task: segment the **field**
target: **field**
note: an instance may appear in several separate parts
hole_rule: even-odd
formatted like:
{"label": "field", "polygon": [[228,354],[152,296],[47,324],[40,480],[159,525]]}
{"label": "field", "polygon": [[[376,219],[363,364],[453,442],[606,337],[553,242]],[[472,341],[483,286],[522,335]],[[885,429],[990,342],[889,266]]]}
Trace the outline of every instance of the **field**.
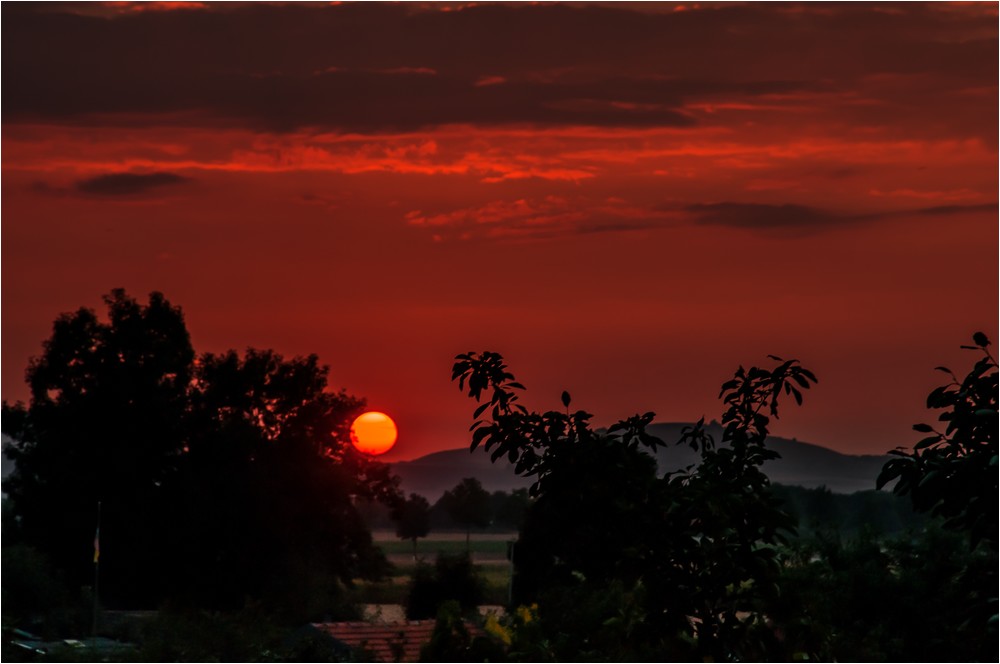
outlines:
{"label": "field", "polygon": [[[508,542],[513,541],[517,535],[513,531],[503,533],[472,533],[469,542],[469,550],[475,563],[479,565],[508,565],[507,552]],[[434,532],[427,538],[417,540],[417,557],[432,564],[438,553],[453,555],[464,553],[466,549],[466,534],[462,532]],[[413,546],[410,540],[401,540],[391,531],[374,531],[373,539],[394,565],[413,565]]]}
{"label": "field", "polygon": [[[390,579],[376,583],[358,583],[357,602],[369,604],[401,604],[405,603],[410,578],[416,565],[413,556],[413,546],[409,540],[400,540],[392,531],[378,530],[373,532],[373,539],[394,566]],[[507,556],[508,543],[516,538],[516,532],[494,533],[480,533],[472,532],[469,542],[469,550],[476,568],[485,584],[485,604],[507,604],[510,575],[510,565]],[[417,545],[417,560],[433,565],[438,553],[454,555],[466,552],[466,534],[462,532],[432,532],[427,538],[419,539]]]}

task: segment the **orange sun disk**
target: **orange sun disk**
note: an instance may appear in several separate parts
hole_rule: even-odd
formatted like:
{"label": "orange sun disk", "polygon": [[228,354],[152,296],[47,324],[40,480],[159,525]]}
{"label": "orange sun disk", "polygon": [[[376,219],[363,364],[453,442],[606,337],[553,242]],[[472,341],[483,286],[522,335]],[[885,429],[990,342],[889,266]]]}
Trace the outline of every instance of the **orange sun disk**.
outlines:
{"label": "orange sun disk", "polygon": [[381,412],[369,411],[357,417],[352,424],[350,432],[351,442],[360,452],[371,455],[380,455],[392,448],[396,441],[398,434],[396,425],[389,416]]}

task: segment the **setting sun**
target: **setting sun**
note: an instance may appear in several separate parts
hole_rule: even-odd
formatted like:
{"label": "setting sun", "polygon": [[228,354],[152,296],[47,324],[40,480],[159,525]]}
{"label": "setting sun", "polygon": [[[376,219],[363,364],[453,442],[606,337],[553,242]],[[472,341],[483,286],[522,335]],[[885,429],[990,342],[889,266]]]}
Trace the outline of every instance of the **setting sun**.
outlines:
{"label": "setting sun", "polygon": [[396,441],[398,433],[396,425],[390,417],[384,413],[371,411],[364,413],[353,421],[350,432],[352,444],[361,452],[372,455],[380,455],[392,448]]}

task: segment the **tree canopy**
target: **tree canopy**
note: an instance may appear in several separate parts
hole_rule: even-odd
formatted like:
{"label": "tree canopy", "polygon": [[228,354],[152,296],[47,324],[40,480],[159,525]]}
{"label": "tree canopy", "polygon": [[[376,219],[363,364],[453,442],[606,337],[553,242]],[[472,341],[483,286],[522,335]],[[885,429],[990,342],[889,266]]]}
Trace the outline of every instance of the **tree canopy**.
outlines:
{"label": "tree canopy", "polygon": [[396,522],[396,533],[399,538],[411,540],[413,545],[413,556],[416,561],[416,553],[417,539],[426,537],[430,531],[430,505],[428,500],[419,494],[411,493],[408,499],[398,505],[392,516]]}
{"label": "tree canopy", "polygon": [[454,522],[466,529],[466,543],[468,551],[471,528],[482,528],[488,526],[492,520],[492,503],[490,494],[482,486],[479,480],[474,478],[464,478],[452,489],[445,492],[439,502]]}
{"label": "tree canopy", "polygon": [[144,306],[119,289],[106,296],[107,320],[87,308],[58,318],[39,358],[33,359],[26,374],[32,392],[30,404],[3,405],[3,430],[18,442],[8,453],[17,465],[6,487],[26,541],[43,552],[79,586],[93,579],[92,554],[98,500],[101,504],[101,598],[120,606],[147,606],[166,599],[213,607],[239,606],[249,597],[270,597],[279,603],[301,591],[335,593],[337,587],[353,578],[377,575],[385,565],[352,503],[356,495],[393,502],[402,498],[387,467],[362,457],[349,443],[348,424],[364,403],[348,395],[327,390],[327,369],[313,356],[288,360],[268,349],[195,356],[180,309],[155,292]]}
{"label": "tree canopy", "polygon": [[166,493],[179,468],[186,438],[185,424],[189,408],[188,394],[194,368],[194,353],[181,311],[156,292],[144,307],[118,289],[104,298],[109,318],[104,322],[89,308],[58,317],[41,356],[30,361],[26,376],[31,392],[30,406],[4,404],[2,430],[18,442],[7,451],[17,466],[4,487],[12,501],[25,539],[48,555],[56,566],[65,570],[76,583],[87,583],[93,576],[91,561],[99,500],[103,503],[102,549],[105,555],[109,596],[128,595],[137,575],[160,569],[165,563],[161,547],[154,546],[165,515]]}
{"label": "tree canopy", "polygon": [[589,412],[570,410],[571,395],[562,393],[564,411],[532,412],[518,402],[522,389],[498,353],[486,352],[457,355],[452,375],[477,403],[471,448],[484,447],[494,460],[507,456],[519,474],[534,478],[532,503],[515,552],[517,602],[539,602],[556,658],[587,658],[611,651],[637,657],[760,657],[770,651],[760,603],[771,594],[779,570],[775,547],[795,525],[771,494],[760,464],[778,455],[764,445],[771,418],[777,417],[779,400],[789,396],[799,403],[815,377],[794,360],[774,359],[774,368],[741,369],[722,387],[724,434],[719,447],[703,428],[703,421],[685,430],[682,441],[700,451],[700,464],[678,473],[659,474],[651,451],[665,443],[646,432],[654,413],[632,416],[602,431],[591,428]]}
{"label": "tree canopy", "polygon": [[488,526],[491,522],[492,514],[490,495],[476,478],[465,478],[452,489],[445,492],[441,499],[442,504],[455,522],[467,528]]}
{"label": "tree canopy", "polygon": [[922,423],[913,428],[928,435],[912,451],[898,450],[878,478],[879,487],[895,480],[894,492],[911,498],[914,508],[938,518],[907,518],[910,530],[893,539],[875,533],[875,514],[865,514],[849,539],[831,525],[837,503],[849,500],[869,510],[891,497],[870,492],[833,499],[826,490],[795,490],[828,525],[813,524],[809,537],[795,537],[795,520],[784,512],[761,466],[777,454],[766,446],[768,428],[787,399],[798,403],[816,378],[795,361],[773,357],[770,367],[741,368],[721,389],[723,434],[717,444],[700,422],[683,430],[680,442],[698,451],[698,461],[680,472],[659,473],[649,452],[665,444],[646,432],[653,413],[630,417],[604,430],[592,428],[588,412],[571,410],[570,394],[562,392],[563,411],[531,412],[519,402],[523,389],[496,352],[457,355],[452,377],[476,401],[471,448],[509,459],[518,473],[533,480],[531,501],[515,552],[515,611],[493,630],[507,643],[511,659],[535,661],[632,659],[658,661],[917,659],[976,662],[996,655],[997,370],[986,336],[978,332],[971,347],[983,356],[962,380],[941,366],[953,381],[931,393],[927,406],[940,411],[941,430]]}
{"label": "tree canopy", "polygon": [[980,352],[982,356],[962,380],[946,367],[935,368],[950,377],[952,381],[933,390],[927,398],[927,408],[941,411],[937,420],[945,425],[942,431],[926,423],[914,424],[913,430],[928,435],[914,445],[911,451],[898,449],[890,452],[895,458],[887,462],[877,481],[878,489],[897,479],[892,490],[899,495],[909,495],[915,508],[945,518],[948,527],[967,532],[973,546],[984,540],[996,548],[998,533],[998,447],[998,376],[996,360],[989,351],[990,341],[984,333],[978,331],[973,337],[974,345],[961,348]]}

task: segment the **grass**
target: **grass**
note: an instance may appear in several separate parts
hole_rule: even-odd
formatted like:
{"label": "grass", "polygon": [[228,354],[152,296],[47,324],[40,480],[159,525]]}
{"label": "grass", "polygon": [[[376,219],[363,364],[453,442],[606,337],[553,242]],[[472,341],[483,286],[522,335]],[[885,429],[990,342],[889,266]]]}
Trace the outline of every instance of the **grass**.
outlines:
{"label": "grass", "polygon": [[[439,553],[454,555],[466,552],[466,545],[464,538],[460,540],[427,538],[417,540],[417,555],[431,560]],[[477,540],[473,534],[470,544],[470,550],[474,558],[497,557],[506,560],[507,542],[503,540]],[[379,547],[387,556],[400,555],[412,556],[413,546],[411,540],[398,540],[377,542]]]}

